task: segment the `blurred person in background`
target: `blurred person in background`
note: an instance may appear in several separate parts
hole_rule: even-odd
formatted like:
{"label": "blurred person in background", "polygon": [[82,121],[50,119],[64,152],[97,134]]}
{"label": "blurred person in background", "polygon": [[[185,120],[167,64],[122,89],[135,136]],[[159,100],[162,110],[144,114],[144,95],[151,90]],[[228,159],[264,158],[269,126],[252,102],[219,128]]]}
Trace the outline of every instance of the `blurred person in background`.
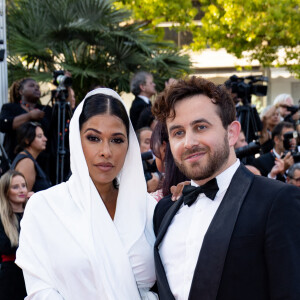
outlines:
{"label": "blurred person in background", "polygon": [[37,192],[51,187],[51,183],[48,177],[42,169],[36,160],[40,153],[46,149],[47,139],[45,136],[40,124],[32,122],[28,122],[19,127],[17,131],[17,135],[18,145],[16,149],[18,153],[13,162],[11,168],[23,173],[27,183],[28,190],[31,191]]}
{"label": "blurred person in background", "polygon": [[137,137],[139,142],[141,153],[146,152],[150,150],[150,142],[152,134],[152,129],[149,127],[143,127],[136,131]]}
{"label": "blurred person in background", "polygon": [[20,300],[25,298],[26,292],[22,270],[14,263],[16,256],[16,252],[19,242],[20,222],[23,216],[24,208],[28,196],[28,191],[24,175],[14,170],[10,170],[3,174],[0,180],[0,261],[0,299],[7,300]]}
{"label": "blurred person in background", "polygon": [[135,130],[137,130],[137,124],[140,115],[144,108],[148,107],[152,105],[150,99],[154,95],[156,94],[155,83],[154,83],[152,74],[144,71],[140,71],[134,75],[132,79],[130,84],[131,92],[134,94],[135,98],[131,105],[130,112],[130,118],[132,123]]}
{"label": "blurred person in background", "polygon": [[46,135],[47,135],[50,128],[50,126],[52,111],[50,106],[44,106],[39,103],[40,97],[41,95],[39,85],[33,78],[25,78],[21,80],[14,82],[10,89],[10,103],[3,104],[0,115],[0,131],[5,134],[3,145],[8,156],[11,161],[14,159],[15,155],[14,151],[17,144],[16,133],[16,129],[26,122],[33,121],[39,121]]}
{"label": "blurred person in background", "polygon": [[273,147],[272,132],[274,128],[280,121],[280,117],[279,110],[276,106],[272,105],[271,105],[264,108],[261,113],[260,116],[263,126],[260,134],[259,141],[261,145],[261,154],[268,153]]}
{"label": "blurred person in background", "polygon": [[136,131],[141,128],[145,127],[149,127],[153,130],[157,122],[157,121],[153,115],[151,110],[151,106],[147,106],[149,107],[144,108],[141,113],[137,122]]}
{"label": "blurred person in background", "polygon": [[70,106],[73,113],[74,111],[76,106],[76,102],[75,93],[72,87],[68,87],[68,96],[66,100],[66,101],[70,103]]}
{"label": "blurred person in background", "polygon": [[294,101],[291,95],[289,94],[283,94],[285,93],[277,95],[272,104],[278,108],[279,108],[279,112],[281,117],[281,121],[283,121],[286,117],[290,115],[290,111],[288,111],[287,107],[290,107],[294,105]]}
{"label": "blurred person in background", "polygon": [[[253,165],[260,170],[262,176],[264,176],[275,179],[285,182],[285,178],[284,173],[290,166],[294,164],[294,160],[291,153],[296,147],[296,140],[291,138],[290,145],[290,151],[287,151],[284,146],[284,133],[294,132],[294,127],[292,123],[286,122],[281,122],[276,125],[272,132],[272,137],[274,145],[273,149],[269,152],[262,155],[254,160]],[[278,168],[274,170],[275,172],[270,173],[272,169],[277,164]],[[285,155],[283,158],[283,154]]]}
{"label": "blurred person in background", "polygon": [[235,150],[236,149],[249,145],[248,144],[246,140],[244,132],[241,130],[237,141],[235,145],[234,146]]}
{"label": "blurred person in background", "polygon": [[[158,174],[156,166],[150,147],[150,142],[152,134],[152,131],[150,127],[144,127],[137,130],[136,133],[140,148],[141,153],[142,155],[142,159],[145,177],[147,184],[147,191],[150,193],[155,192],[158,188],[160,177],[159,172]],[[145,160],[144,154],[147,154],[148,150],[149,152],[147,156]]]}
{"label": "blurred person in background", "polygon": [[294,185],[298,187],[300,187],[300,163],[296,163],[290,167],[287,172],[287,183],[293,184]]}

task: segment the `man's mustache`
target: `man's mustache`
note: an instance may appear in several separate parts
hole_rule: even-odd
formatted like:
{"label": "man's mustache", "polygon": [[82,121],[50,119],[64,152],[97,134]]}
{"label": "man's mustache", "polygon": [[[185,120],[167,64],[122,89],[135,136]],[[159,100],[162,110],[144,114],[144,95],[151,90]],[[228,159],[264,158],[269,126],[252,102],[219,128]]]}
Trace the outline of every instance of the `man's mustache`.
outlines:
{"label": "man's mustache", "polygon": [[206,147],[202,147],[196,146],[191,149],[186,150],[181,156],[182,159],[184,159],[191,155],[195,154],[196,153],[203,152],[207,152],[208,150],[208,148]]}

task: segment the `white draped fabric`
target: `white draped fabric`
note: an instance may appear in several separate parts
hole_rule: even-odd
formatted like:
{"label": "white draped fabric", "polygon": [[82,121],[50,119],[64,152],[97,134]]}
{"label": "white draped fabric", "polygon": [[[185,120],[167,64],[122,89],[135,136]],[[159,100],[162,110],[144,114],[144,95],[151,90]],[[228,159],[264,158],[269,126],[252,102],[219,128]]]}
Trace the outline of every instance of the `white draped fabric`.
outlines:
{"label": "white draped fabric", "polygon": [[[156,299],[156,296],[148,291],[155,281],[153,253],[154,235],[152,227],[152,216],[156,201],[147,194],[138,142],[131,124],[130,123],[129,146],[124,165],[118,177],[119,185],[119,191],[114,221],[109,215],[89,175],[81,144],[79,128],[79,117],[81,113],[84,101],[82,101],[75,111],[70,124],[70,143],[72,176],[69,181],[33,195],[28,202],[21,224],[20,244],[17,253],[16,263],[23,269],[28,295],[27,299],[75,300],[90,299],[124,300],[145,299]],[[123,102],[119,95],[110,89],[102,88],[91,91],[84,100],[88,97],[97,94],[104,94],[113,96]]]}

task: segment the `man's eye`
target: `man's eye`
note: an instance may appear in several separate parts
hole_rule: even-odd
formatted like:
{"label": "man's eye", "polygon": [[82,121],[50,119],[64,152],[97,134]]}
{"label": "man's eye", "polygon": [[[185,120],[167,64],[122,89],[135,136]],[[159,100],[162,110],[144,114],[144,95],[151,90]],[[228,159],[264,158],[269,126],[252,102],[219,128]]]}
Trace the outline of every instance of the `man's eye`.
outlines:
{"label": "man's eye", "polygon": [[174,136],[182,136],[184,133],[184,131],[182,130],[178,131],[177,130],[174,134]]}
{"label": "man's eye", "polygon": [[207,128],[207,126],[205,125],[200,125],[196,127],[199,129],[197,130],[202,130]]}

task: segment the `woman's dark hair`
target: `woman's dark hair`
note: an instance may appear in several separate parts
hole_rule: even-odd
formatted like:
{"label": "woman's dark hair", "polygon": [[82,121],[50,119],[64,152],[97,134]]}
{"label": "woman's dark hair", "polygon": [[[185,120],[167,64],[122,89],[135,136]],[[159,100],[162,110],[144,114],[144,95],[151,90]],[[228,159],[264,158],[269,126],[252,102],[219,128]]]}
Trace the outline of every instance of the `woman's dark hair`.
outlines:
{"label": "woman's dark hair", "polygon": [[13,103],[19,103],[21,100],[20,90],[22,90],[25,84],[29,81],[35,81],[34,79],[30,78],[24,78],[20,80],[14,82],[10,88],[10,102]]}
{"label": "woman's dark hair", "polygon": [[150,147],[152,151],[155,156],[161,159],[160,147],[163,145],[163,141],[164,142],[168,143],[168,135],[167,131],[166,126],[165,124],[159,121],[158,121],[152,132],[150,143]]}
{"label": "woman's dark hair", "polygon": [[[79,124],[80,130],[85,122],[94,116],[104,114],[108,114],[120,118],[125,126],[128,140],[129,140],[129,118],[125,108],[123,104],[117,99],[111,96],[103,94],[97,94],[87,98],[84,103],[79,119]],[[113,181],[114,188],[118,188],[118,183],[116,177]]]}
{"label": "woman's dark hair", "polygon": [[126,128],[127,137],[129,138],[129,120],[128,115],[124,106],[119,100],[111,96],[102,94],[97,94],[87,98],[83,106],[81,114],[79,118],[79,124],[80,130],[85,122],[89,120],[92,117],[97,115],[106,114],[112,115],[117,117],[121,119]]}
{"label": "woman's dark hair", "polygon": [[170,189],[173,185],[177,185],[181,182],[188,180],[186,176],[179,170],[175,163],[170,147],[166,125],[162,122],[158,121],[152,133],[150,144],[151,149],[155,156],[161,159],[160,148],[164,141],[166,144],[165,157],[163,162],[165,166],[165,175],[163,180],[162,187],[163,196],[166,196],[170,194]]}
{"label": "woman's dark hair", "polygon": [[42,128],[40,123],[34,122],[27,122],[20,126],[17,130],[17,145],[15,151],[17,153],[23,150],[31,145],[36,136],[36,129],[37,127],[41,127]]}

